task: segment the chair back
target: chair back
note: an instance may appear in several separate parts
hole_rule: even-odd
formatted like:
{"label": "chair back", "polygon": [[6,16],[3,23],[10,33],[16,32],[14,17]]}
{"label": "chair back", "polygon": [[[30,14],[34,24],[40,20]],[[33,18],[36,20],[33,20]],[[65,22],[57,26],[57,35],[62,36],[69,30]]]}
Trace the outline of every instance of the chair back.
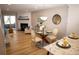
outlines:
{"label": "chair back", "polygon": [[56,35],[57,35],[58,31],[58,29],[56,28],[53,29],[53,34]]}
{"label": "chair back", "polygon": [[31,30],[31,35],[32,39],[35,39],[35,34],[34,30]]}

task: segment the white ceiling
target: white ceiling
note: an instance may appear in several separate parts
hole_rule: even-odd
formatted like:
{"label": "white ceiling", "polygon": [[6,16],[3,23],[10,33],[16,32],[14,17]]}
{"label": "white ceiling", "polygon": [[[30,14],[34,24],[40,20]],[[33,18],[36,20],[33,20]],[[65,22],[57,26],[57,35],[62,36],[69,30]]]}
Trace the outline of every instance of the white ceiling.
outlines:
{"label": "white ceiling", "polygon": [[64,4],[10,4],[12,5],[4,4],[0,4],[0,8],[5,11],[9,11],[20,12],[31,12],[41,10],[45,9],[50,8],[61,6],[66,5]]}

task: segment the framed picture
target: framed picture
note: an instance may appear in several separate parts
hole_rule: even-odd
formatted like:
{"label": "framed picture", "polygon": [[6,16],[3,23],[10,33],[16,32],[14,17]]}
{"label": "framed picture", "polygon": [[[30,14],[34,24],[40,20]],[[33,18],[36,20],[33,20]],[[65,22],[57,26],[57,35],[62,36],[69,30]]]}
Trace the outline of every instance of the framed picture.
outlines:
{"label": "framed picture", "polygon": [[60,24],[61,20],[61,16],[59,14],[55,14],[52,19],[53,23],[57,25]]}
{"label": "framed picture", "polygon": [[19,16],[19,18],[17,19],[22,20],[29,20],[28,16]]}

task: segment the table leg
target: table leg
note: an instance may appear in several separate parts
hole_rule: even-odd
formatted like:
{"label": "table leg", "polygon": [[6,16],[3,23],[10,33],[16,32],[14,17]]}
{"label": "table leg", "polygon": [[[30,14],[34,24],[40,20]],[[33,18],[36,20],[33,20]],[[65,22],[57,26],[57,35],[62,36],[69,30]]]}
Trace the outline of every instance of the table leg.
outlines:
{"label": "table leg", "polygon": [[47,50],[47,55],[55,55],[53,54],[48,51]]}
{"label": "table leg", "polygon": [[49,51],[47,51],[47,55],[49,55]]}

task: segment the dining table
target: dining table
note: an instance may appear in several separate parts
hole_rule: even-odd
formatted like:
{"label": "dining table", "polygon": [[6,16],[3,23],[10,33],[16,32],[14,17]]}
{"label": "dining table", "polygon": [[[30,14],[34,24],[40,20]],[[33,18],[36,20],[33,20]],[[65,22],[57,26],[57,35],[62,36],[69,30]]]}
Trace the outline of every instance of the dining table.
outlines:
{"label": "dining table", "polygon": [[47,43],[49,42],[46,40],[46,36],[48,36],[48,33],[44,33],[40,31],[35,33],[42,38],[42,40],[46,42]]}
{"label": "dining table", "polygon": [[62,39],[58,40],[55,42],[43,47],[43,48],[49,52],[46,54],[50,54],[50,53],[54,55],[79,55],[79,39],[74,39],[67,37],[70,45],[70,48],[62,48],[58,46],[57,47],[57,42],[62,41],[60,40],[64,40]]}

